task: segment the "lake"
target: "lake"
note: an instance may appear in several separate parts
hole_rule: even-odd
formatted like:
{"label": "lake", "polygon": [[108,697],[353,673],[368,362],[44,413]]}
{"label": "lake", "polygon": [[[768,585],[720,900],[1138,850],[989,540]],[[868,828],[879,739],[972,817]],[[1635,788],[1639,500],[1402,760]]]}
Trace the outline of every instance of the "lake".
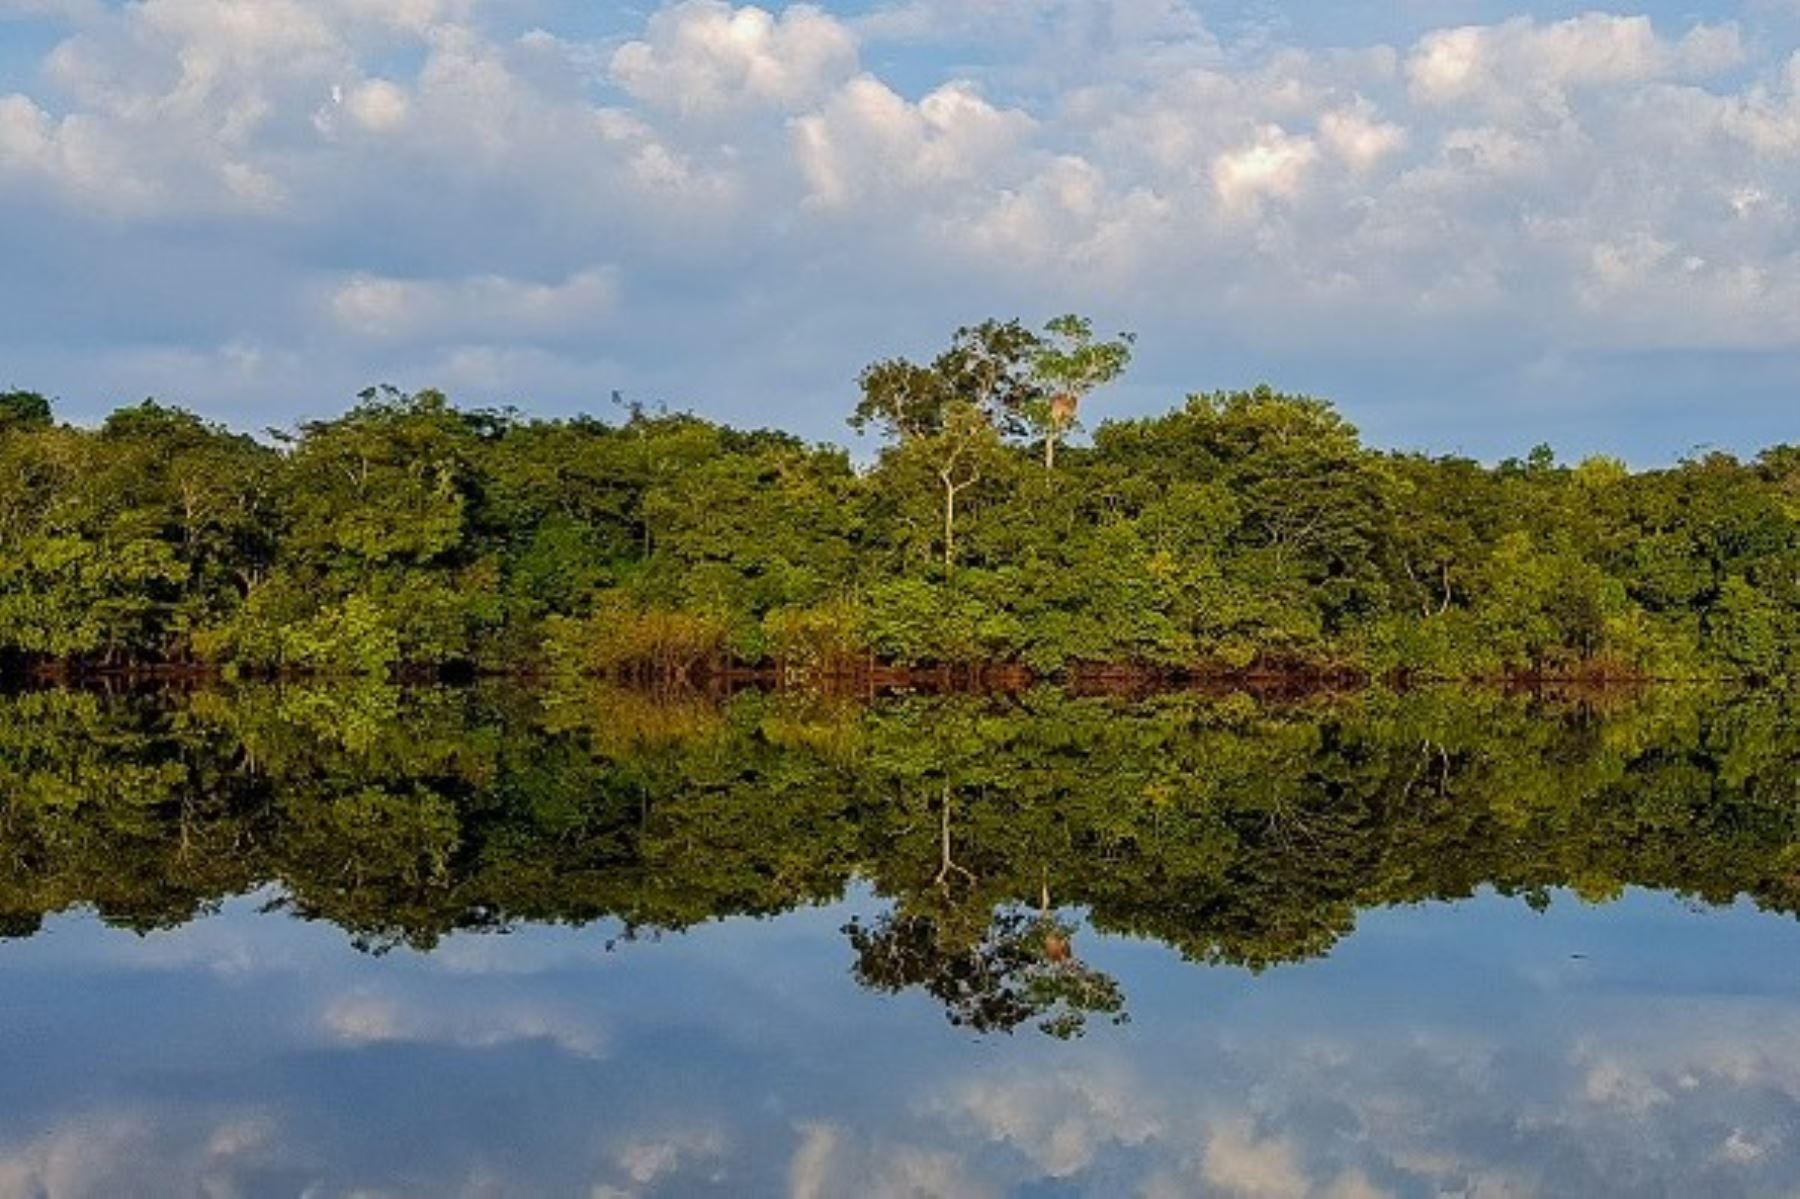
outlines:
{"label": "lake", "polygon": [[174,1195],[1427,1196],[1792,1195],[1800,1185],[1800,732],[1783,697],[1680,689],[1557,697],[1463,690],[1301,697],[891,696],[868,700],[751,692],[728,697],[332,684],[129,691],[33,690],[0,697],[0,1196]]}

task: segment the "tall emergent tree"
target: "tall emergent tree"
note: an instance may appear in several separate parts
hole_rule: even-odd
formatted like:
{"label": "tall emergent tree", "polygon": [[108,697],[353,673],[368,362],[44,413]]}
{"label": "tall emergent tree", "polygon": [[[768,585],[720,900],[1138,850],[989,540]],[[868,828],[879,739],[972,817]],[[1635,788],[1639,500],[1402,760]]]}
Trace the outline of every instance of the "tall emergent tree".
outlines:
{"label": "tall emergent tree", "polygon": [[1030,421],[1043,438],[1045,470],[1054,470],[1057,443],[1075,425],[1081,403],[1091,392],[1119,378],[1130,364],[1136,334],[1127,332],[1110,341],[1096,341],[1091,320],[1072,314],[1056,318],[1046,325],[1046,336],[1038,340],[1032,355],[1032,371],[1042,396],[1030,405]]}
{"label": "tall emergent tree", "polygon": [[1044,442],[1046,468],[1053,468],[1056,444],[1073,425],[1081,398],[1121,375],[1131,359],[1132,334],[1107,342],[1096,341],[1091,320],[1068,314],[1049,322],[1040,336],[1017,321],[989,321],[959,329],[948,348],[926,366],[904,359],[887,359],[868,367],[858,379],[863,395],[849,423],[860,432],[873,425],[898,442],[896,457],[923,459],[941,494],[942,559],[946,577],[955,570],[958,497],[982,482],[1001,449],[1000,438],[1038,435]]}
{"label": "tall emergent tree", "polygon": [[860,432],[873,425],[897,441],[896,458],[922,463],[941,492],[942,561],[946,578],[955,570],[958,497],[981,482],[1000,447],[1000,430],[1024,431],[1041,393],[1031,365],[1042,347],[1039,339],[1017,321],[990,321],[957,330],[950,347],[926,366],[903,359],[884,360],[867,368],[858,379],[863,395],[849,423]]}

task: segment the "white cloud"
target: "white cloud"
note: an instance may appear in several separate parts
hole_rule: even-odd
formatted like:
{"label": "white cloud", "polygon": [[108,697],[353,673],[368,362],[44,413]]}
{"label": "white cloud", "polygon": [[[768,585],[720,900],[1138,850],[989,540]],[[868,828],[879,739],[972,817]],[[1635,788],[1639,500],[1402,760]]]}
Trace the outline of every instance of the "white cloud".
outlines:
{"label": "white cloud", "polygon": [[1659,1105],[1669,1103],[1671,1098],[1668,1092],[1627,1063],[1616,1058],[1606,1057],[1588,1064],[1584,1082],[1584,1097],[1594,1103],[1615,1106],[1629,1113],[1640,1115]]}
{"label": "white cloud", "polygon": [[1207,31],[1198,11],[1186,0],[907,0],[878,7],[856,21],[856,28],[866,40],[961,45],[1037,35],[1053,40],[1084,39],[1090,48],[1176,41],[1207,41]]}
{"label": "white cloud", "polygon": [[968,82],[949,83],[911,104],[874,77],[864,75],[851,81],[818,112],[802,117],[794,123],[795,150],[813,202],[823,209],[841,210],[862,199],[880,204],[897,193],[965,184],[990,185],[993,171],[1004,166],[1030,135],[1035,123],[1026,113],[991,106]]}
{"label": "white cloud", "polygon": [[619,296],[614,272],[601,267],[576,273],[563,282],[544,284],[491,275],[450,281],[402,279],[362,274],[339,285],[330,295],[329,308],[333,320],[356,335],[384,339],[450,339],[466,336],[529,338],[591,332],[613,314]]}
{"label": "white cloud", "polygon": [[14,94],[0,97],[0,166],[9,166],[15,170],[40,168],[49,155],[54,134],[51,118],[27,96]]}
{"label": "white cloud", "polygon": [[1311,138],[1292,135],[1272,124],[1260,131],[1254,140],[1215,159],[1212,174],[1220,200],[1229,208],[1242,208],[1265,198],[1292,199],[1300,193],[1307,172],[1318,156],[1317,147]]}
{"label": "white cloud", "polygon": [[1674,41],[1660,35],[1649,18],[1594,12],[1546,25],[1528,17],[1517,17],[1495,26],[1469,26],[1432,32],[1421,40],[1406,60],[1406,72],[1414,98],[1432,105],[1462,102],[1511,103],[1523,99],[1543,100],[1565,88],[1630,84],[1665,78],[1705,77],[1736,66],[1746,54],[1735,25],[1700,25]]}
{"label": "white cloud", "polygon": [[1367,174],[1407,146],[1408,136],[1406,130],[1397,124],[1379,120],[1367,104],[1358,104],[1326,112],[1319,122],[1320,137],[1331,151],[1355,172]]}
{"label": "white cloud", "polygon": [[33,1141],[0,1154],[0,1194],[22,1196],[33,1194],[96,1194],[106,1178],[113,1177],[122,1159],[147,1138],[146,1122],[134,1116],[116,1115],[92,1120],[83,1127],[48,1133]]}
{"label": "white cloud", "polygon": [[390,133],[404,126],[410,111],[410,98],[402,87],[383,79],[371,79],[355,85],[346,93],[342,93],[342,104],[355,122],[364,129],[376,133]]}
{"label": "white cloud", "polygon": [[684,0],[651,16],[644,39],[620,46],[611,60],[611,77],[631,95],[649,104],[687,115],[723,113],[744,102],[792,109],[817,96],[857,69],[857,41],[849,28],[812,5],[795,5],[776,15],[756,6],[735,7],[723,0]]}
{"label": "white cloud", "polygon": [[1761,156],[1784,159],[1800,158],[1800,52],[1796,52],[1788,62],[1780,80],[1774,86],[1758,85],[1739,96],[1701,97],[1701,107],[1713,109],[1723,129]]}

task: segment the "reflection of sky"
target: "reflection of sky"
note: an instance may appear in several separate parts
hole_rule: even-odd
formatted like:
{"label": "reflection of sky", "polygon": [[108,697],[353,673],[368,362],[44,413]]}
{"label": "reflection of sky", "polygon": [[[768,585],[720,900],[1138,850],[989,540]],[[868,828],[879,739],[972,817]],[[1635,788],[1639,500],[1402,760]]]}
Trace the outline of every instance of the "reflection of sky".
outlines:
{"label": "reflection of sky", "polygon": [[335,929],[257,913],[251,900],[176,932],[142,937],[64,918],[34,940],[0,945],[0,1195],[313,1194],[1272,1195],[1770,1194],[1800,1188],[1800,924],[1748,909],[1698,913],[1669,898],[1633,892],[1613,907],[1587,908],[1563,898],[1544,916],[1499,898],[1372,913],[1330,959],[1255,976],[1183,964],[1158,946],[1081,937],[1087,959],[1121,978],[1134,1021],[1065,1045],[1030,1032],[981,1042],[954,1030],[924,996],[879,997],[856,989],[841,924],[868,901],[761,922],[734,922],[606,952],[607,930],[526,929],[509,936],[455,937],[433,955],[360,956]]}

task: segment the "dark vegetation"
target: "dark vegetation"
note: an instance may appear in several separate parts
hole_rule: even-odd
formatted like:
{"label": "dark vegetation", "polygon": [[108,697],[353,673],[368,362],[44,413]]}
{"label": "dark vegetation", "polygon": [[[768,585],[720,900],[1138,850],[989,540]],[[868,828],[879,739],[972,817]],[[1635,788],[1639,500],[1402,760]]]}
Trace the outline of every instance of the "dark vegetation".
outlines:
{"label": "dark vegetation", "polygon": [[880,457],[863,470],[840,448],[721,426],[691,415],[629,410],[613,423],[456,409],[441,394],[371,390],[342,418],[306,423],[269,445],[153,402],[118,410],[96,430],[56,424],[49,404],[32,393],[0,394],[0,658],[68,670],[155,666],[267,673],[557,669],[621,677],[673,679],[732,669],[840,679],[882,668],[1000,668],[1045,675],[1108,669],[1151,674],[1261,673],[1430,678],[1790,678],[1800,664],[1800,447],[1775,447],[1749,463],[1721,453],[1635,474],[1608,458],[1561,466],[1546,448],[1498,465],[1371,450],[1327,403],[1266,390],[1193,396],[1166,416],[1100,423],[1088,444],[1070,444],[1083,397],[1125,369],[1130,339],[1099,341],[1084,321],[1066,317],[1040,332],[993,322],[962,331],[933,363],[879,362],[864,373],[853,423],[885,435]]}
{"label": "dark vegetation", "polygon": [[0,932],[30,936],[48,915],[83,906],[115,925],[144,931],[186,923],[231,896],[260,891],[299,917],[333,923],[367,949],[429,948],[450,932],[499,932],[526,922],[600,925],[628,953],[655,952],[639,942],[721,918],[767,916],[873,889],[846,933],[845,961],[869,988],[931,994],[957,1022],[984,1032],[1031,1024],[1068,1036],[1092,1016],[1120,1017],[1127,996],[1085,959],[1088,927],[1158,940],[1193,961],[1259,970],[1328,953],[1367,908],[1466,897],[1487,886],[1541,907],[1561,888],[1598,903],[1639,885],[1722,905],[1746,896],[1770,911],[1800,914],[1800,722],[1779,696],[1662,687],[1594,703],[1535,699],[1490,689],[1368,690],[1351,697],[1285,702],[1170,694],[1137,704],[1040,688],[1015,697],[903,697],[868,706],[808,691],[745,691],[724,702],[584,685],[546,693],[503,687],[400,689],[371,681],[107,695],[60,689],[0,698]]}

